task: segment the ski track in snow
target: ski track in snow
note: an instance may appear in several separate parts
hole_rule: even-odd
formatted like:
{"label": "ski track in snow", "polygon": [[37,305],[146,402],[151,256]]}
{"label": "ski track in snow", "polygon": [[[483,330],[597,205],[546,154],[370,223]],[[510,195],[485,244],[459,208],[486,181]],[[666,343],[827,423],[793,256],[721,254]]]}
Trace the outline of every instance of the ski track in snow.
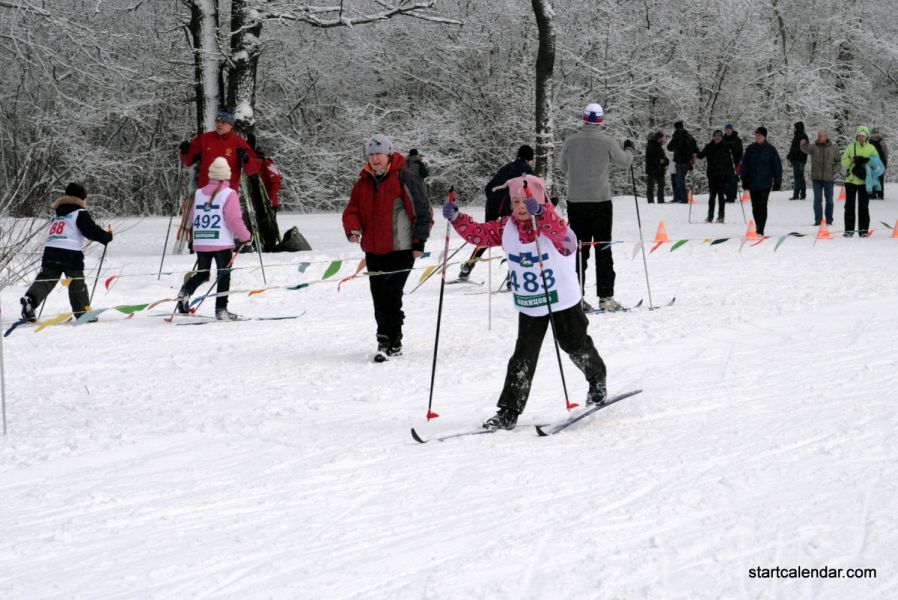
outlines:
{"label": "ski track in snow", "polygon": [[[871,239],[789,239],[774,253],[775,238],[792,230],[812,235],[810,203],[786,203],[782,192],[771,201],[768,242],[738,251],[739,239],[712,248],[693,240],[672,254],[667,244],[648,257],[655,305],[677,297],[674,307],[591,316],[590,332],[609,368],[609,391],[645,390],[554,437],[538,438],[532,426],[565,416],[552,340],[545,342],[528,407],[516,430],[422,445],[410,440],[409,426],[428,436],[476,427],[494,411],[518,323],[507,294],[493,297],[493,331],[487,332],[487,295],[470,295],[468,286],[447,286],[434,406],[441,418],[425,423],[439,278],[406,297],[405,356],[381,365],[373,364],[374,323],[367,281],[349,281],[337,294],[335,282],[353,271],[361,254],[343,240],[338,215],[278,215],[283,229],[297,223],[316,251],[265,257],[269,285],[320,279],[325,263],[298,274],[295,262],[343,258],[345,267],[329,284],[232,297],[231,310],[251,316],[306,314],[290,321],[251,321],[211,327],[175,327],[158,316],[105,313],[98,325],[19,330],[4,340],[10,435],[0,441],[0,597],[5,598],[833,598],[890,598],[898,595],[898,577],[889,571],[898,558],[898,530],[893,507],[898,487],[895,394],[898,389],[898,280],[894,275],[898,243],[879,232]],[[103,275],[155,272],[166,219],[141,219],[109,248]],[[99,286],[97,307],[173,298],[193,256],[167,257],[166,276],[119,279],[108,293]],[[728,225],[688,225],[683,207],[642,205],[646,237],[663,217],[672,239],[739,236],[746,228],[732,208]],[[877,579],[749,579],[747,570],[754,567],[876,567]],[[646,297],[641,259],[631,260],[632,244],[615,245],[618,299],[630,305]],[[615,237],[637,240],[632,199],[616,200]],[[5,324],[18,312],[25,281],[0,294]],[[565,372],[572,400],[581,402],[587,383],[566,358]],[[235,271],[233,289],[262,287],[258,269]],[[894,202],[871,202],[872,222],[895,220]],[[49,298],[45,316],[68,310],[65,292],[59,287]],[[436,259],[444,224],[439,220],[429,247]],[[91,248],[87,261],[91,278],[101,249]],[[259,257],[245,254],[236,266],[253,266]],[[485,263],[472,276],[486,281]],[[199,312],[211,315],[211,299]]]}

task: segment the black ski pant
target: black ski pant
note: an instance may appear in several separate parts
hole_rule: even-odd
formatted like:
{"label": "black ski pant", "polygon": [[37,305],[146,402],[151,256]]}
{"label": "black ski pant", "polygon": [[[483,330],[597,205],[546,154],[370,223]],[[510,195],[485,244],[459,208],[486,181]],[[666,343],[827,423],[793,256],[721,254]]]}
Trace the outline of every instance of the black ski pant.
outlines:
{"label": "black ski pant", "polygon": [[[608,242],[612,241],[613,205],[611,201],[606,202],[568,203],[568,213],[570,225],[582,245],[592,242]],[[585,283],[585,274],[587,270],[590,250],[595,248],[596,260],[595,268],[596,272],[597,292],[599,298],[612,297],[614,293],[615,274],[611,246],[603,244],[581,246],[580,251],[581,265],[578,274],[582,293]]]}
{"label": "black ski pant", "polygon": [[709,179],[709,197],[708,220],[713,220],[715,203],[715,199],[717,200],[718,208],[718,217],[723,220],[725,216],[725,198],[726,180],[719,181]]}
{"label": "black ski pant", "polygon": [[763,237],[767,220],[767,210],[768,200],[771,189],[766,187],[765,189],[749,190],[752,208],[752,214],[755,221],[757,233]]}
{"label": "black ski pant", "polygon": [[738,192],[737,177],[735,173],[729,176],[725,184],[726,198],[726,203],[734,203],[736,200]]}
{"label": "black ski pant", "polygon": [[230,288],[231,270],[229,266],[234,252],[230,249],[211,252],[197,251],[197,269],[193,276],[185,283],[182,289],[189,295],[193,295],[197,288],[204,283],[209,281],[212,262],[216,264],[217,287],[216,292],[215,305],[216,311],[227,309],[229,296],[227,294]]}
{"label": "black ski pant", "polygon": [[90,300],[82,268],[76,268],[62,263],[50,262],[44,262],[36,279],[25,294],[31,298],[33,306],[39,306],[46,298],[54,288],[59,279],[63,275],[71,280],[68,286],[68,292],[70,304],[75,318],[79,317],[85,312]]}
{"label": "black ski pant", "polygon": [[399,344],[402,338],[402,326],[404,322],[404,314],[402,310],[404,287],[409,275],[409,270],[414,266],[414,258],[412,250],[402,250],[384,254],[366,253],[366,263],[368,271],[389,272],[389,275],[374,275],[369,277],[370,288],[374,306],[374,313],[377,326],[377,337],[385,336],[391,346]]}
{"label": "black ski pant", "polygon": [[647,198],[648,203],[654,203],[655,199],[655,190],[657,187],[657,203],[664,203],[665,175],[663,172],[656,174],[646,174]]}
{"label": "black ski pant", "polygon": [[859,235],[864,236],[868,233],[870,219],[869,210],[869,196],[865,185],[858,185],[845,182],[846,202],[844,210],[845,232],[851,232],[855,231],[856,216],[856,204],[857,206],[857,231]]}
{"label": "black ski pant", "polygon": [[[497,404],[501,408],[507,408],[522,413],[527,403],[535,370],[546,331],[550,327],[549,316],[532,317],[519,312],[519,327],[514,353],[509,361],[504,386]],[[588,320],[579,303],[572,308],[553,313],[555,327],[560,348],[567,353],[571,360],[584,374],[588,381],[598,376],[603,381],[606,376],[606,367],[587,331]]]}

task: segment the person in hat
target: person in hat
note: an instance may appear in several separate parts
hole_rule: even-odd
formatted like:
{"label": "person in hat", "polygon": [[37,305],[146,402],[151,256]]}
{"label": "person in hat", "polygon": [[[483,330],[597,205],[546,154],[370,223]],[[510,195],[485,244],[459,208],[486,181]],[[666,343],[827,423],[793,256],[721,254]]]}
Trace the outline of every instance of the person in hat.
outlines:
{"label": "person in hat", "polygon": [[63,195],[51,204],[56,214],[50,224],[43,252],[40,270],[35,280],[20,301],[22,307],[21,318],[31,323],[36,321],[35,308],[41,304],[54,288],[60,276],[64,275],[70,282],[68,286],[69,301],[74,315],[77,319],[89,309],[90,302],[84,274],[84,257],[82,245],[86,239],[106,245],[113,240],[112,230],[104,230],[95,223],[87,210],[86,191],[82,184],[73,181],[67,185]]}
{"label": "person in hat", "polygon": [[657,203],[660,204],[664,203],[665,176],[669,162],[669,160],[665,154],[663,145],[665,137],[663,133],[659,131],[649,135],[646,147],[645,158],[645,170],[646,176],[647,198],[648,203],[655,203],[655,189],[657,189]]}
{"label": "person in hat", "polygon": [[879,129],[874,127],[871,130],[869,141],[876,149],[883,164],[883,174],[879,176],[880,189],[872,191],[871,199],[884,200],[884,191],[885,187],[884,174],[888,164],[888,146],[882,134]]}
{"label": "person in hat", "polygon": [[733,175],[728,181],[726,185],[726,203],[735,203],[738,193],[738,179],[741,169],[740,165],[744,150],[742,141],[732,123],[725,124],[723,140],[730,152],[733,162]]}
{"label": "person in hat", "polygon": [[761,125],[755,132],[755,141],[746,148],[740,164],[740,173],[744,189],[748,190],[751,198],[752,212],[758,234],[764,236],[768,213],[767,208],[770,191],[780,191],[782,179],[782,164],[778,152],[767,140],[767,128]]}
{"label": "person in hat", "polygon": [[807,155],[801,151],[801,146],[808,143],[809,139],[805,131],[805,127],[802,121],[794,123],[793,137],[787,157],[793,169],[793,193],[789,200],[802,200],[806,199],[806,183],[804,173],[807,160]]}
{"label": "person in hat", "polygon": [[834,180],[840,169],[840,154],[838,148],[829,140],[827,132],[821,129],[817,132],[817,137],[813,145],[806,142],[801,143],[801,151],[811,157],[811,173],[813,196],[814,225],[819,227],[824,217],[828,225],[833,225],[833,192]]}
{"label": "person in hat", "polygon": [[417,149],[413,148],[409,152],[406,158],[406,165],[409,171],[410,171],[416,175],[423,181],[429,176],[429,170],[427,165],[422,156]]}
{"label": "person in hat", "polygon": [[259,166],[257,157],[248,143],[234,131],[235,115],[232,110],[223,108],[216,113],[215,122],[215,130],[202,133],[189,140],[180,143],[180,159],[186,168],[198,163],[197,188],[204,188],[209,182],[208,172],[213,161],[219,157],[225,157],[231,172],[229,187],[233,190],[240,190],[240,172],[244,172],[249,176],[259,176]]}
{"label": "person in hat", "polygon": [[[504,185],[508,180],[526,174],[533,174],[533,166],[535,155],[534,149],[530,146],[525,144],[518,148],[515,160],[500,168],[486,185],[485,190],[486,199],[485,212],[485,218],[487,222],[497,221],[502,217],[510,215],[512,211],[510,198],[507,189]],[[458,277],[459,281],[467,281],[477,261],[487,250],[487,246],[477,246],[470,257],[462,266]]]}
{"label": "person in hat", "polygon": [[855,141],[847,146],[841,157],[841,164],[846,170],[845,183],[846,201],[844,211],[845,231],[843,235],[850,238],[856,230],[860,237],[867,237],[869,228],[870,217],[869,210],[869,193],[867,183],[868,176],[867,165],[874,157],[881,167],[881,160],[875,147],[869,142],[870,130],[866,125],[857,126]]}
{"label": "person in hat", "polygon": [[718,205],[718,214],[717,223],[725,223],[725,190],[727,184],[734,174],[733,160],[730,149],[723,141],[723,132],[719,130],[714,130],[711,141],[697,154],[697,158],[706,159],[707,175],[709,186],[709,204],[708,213],[705,223],[713,223],[715,199]]}
{"label": "person in hat", "polygon": [[433,217],[424,186],[420,178],[407,169],[405,157],[394,150],[392,141],[384,133],[370,137],[365,146],[367,160],[352,190],[342,216],[344,232],[349,242],[361,244],[369,272],[382,272],[386,275],[373,275],[368,278],[374,307],[377,347],[374,362],[383,362],[401,354],[404,317],[402,309],[403,288],[416,259],[422,255],[433,223]]}
{"label": "person in hat", "polygon": [[443,204],[443,215],[468,243],[487,246],[502,246],[508,257],[514,305],[518,312],[518,334],[513,354],[508,363],[504,385],[498,401],[498,412],[483,423],[485,429],[513,429],[526,405],[543,341],[552,318],[559,346],[584,375],[588,383],[586,404],[600,404],[606,400],[606,367],[587,331],[588,321],[582,307],[581,292],[576,271],[577,238],[546,198],[544,181],[532,174],[510,179],[504,184],[510,195],[512,214],[491,222],[477,223],[468,215],[460,213],[454,201]]}
{"label": "person in hat", "polygon": [[[630,140],[624,141],[623,148],[600,129],[605,118],[602,106],[596,103],[586,105],[581,114],[582,122],[581,130],[565,139],[559,158],[559,169],[567,174],[567,203],[570,225],[581,243],[580,285],[582,294],[585,284],[585,277],[591,248],[595,248],[596,283],[600,309],[606,311],[618,311],[625,308],[614,299],[615,275],[611,245],[592,243],[612,241],[613,209],[609,174],[612,163],[625,167],[632,165],[634,146]],[[584,301],[584,310],[591,310],[590,306]]]}
{"label": "person in hat", "polygon": [[237,192],[228,185],[233,176],[225,157],[217,157],[211,164],[207,173],[208,184],[196,190],[190,214],[193,247],[197,254],[197,265],[195,274],[185,283],[179,292],[176,310],[183,314],[188,313],[190,297],[198,287],[209,280],[212,261],[216,264],[217,285],[215,303],[216,320],[229,321],[240,319],[228,310],[230,282],[230,267],[234,256],[235,238],[240,246],[249,246],[252,242],[252,235],[244,224]]}
{"label": "person in hat", "polygon": [[693,167],[699,149],[696,140],[686,129],[682,120],[674,123],[675,130],[666,149],[672,152],[676,170],[676,185],[674,189],[673,203],[688,203],[688,193],[686,183],[686,175]]}

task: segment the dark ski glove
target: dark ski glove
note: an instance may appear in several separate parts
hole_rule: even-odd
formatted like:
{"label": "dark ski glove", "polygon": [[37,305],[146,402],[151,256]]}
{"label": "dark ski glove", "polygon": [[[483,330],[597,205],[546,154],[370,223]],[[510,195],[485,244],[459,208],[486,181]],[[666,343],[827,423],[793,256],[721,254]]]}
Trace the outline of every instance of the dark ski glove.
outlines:
{"label": "dark ski glove", "polygon": [[853,161],[857,164],[864,164],[868,162],[869,158],[864,156],[855,156]]}
{"label": "dark ski glove", "polygon": [[623,142],[623,148],[626,150],[631,150],[635,151],[635,147],[632,141],[628,139]]}
{"label": "dark ski glove", "polygon": [[190,143],[187,141],[182,141],[179,146],[180,152],[182,154],[186,154],[189,152],[190,148]]}
{"label": "dark ski glove", "polygon": [[249,157],[247,152],[245,148],[238,147],[236,151],[239,158],[241,164],[245,164],[249,162]]}

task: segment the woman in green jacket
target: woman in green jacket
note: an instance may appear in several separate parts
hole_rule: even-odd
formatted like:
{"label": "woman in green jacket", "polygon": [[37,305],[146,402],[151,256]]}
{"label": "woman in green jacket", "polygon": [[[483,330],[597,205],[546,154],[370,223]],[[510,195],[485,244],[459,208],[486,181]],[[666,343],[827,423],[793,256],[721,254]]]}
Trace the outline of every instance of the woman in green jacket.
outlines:
{"label": "woman in green jacket", "polygon": [[868,233],[870,217],[869,212],[869,195],[866,188],[866,164],[872,156],[878,156],[877,150],[868,140],[871,132],[867,126],[862,125],[857,128],[855,141],[849,144],[842,155],[841,162],[842,166],[847,169],[845,180],[846,202],[844,212],[845,228],[844,237],[851,237],[855,231],[855,204],[857,204],[857,231],[860,237],[867,237]]}

